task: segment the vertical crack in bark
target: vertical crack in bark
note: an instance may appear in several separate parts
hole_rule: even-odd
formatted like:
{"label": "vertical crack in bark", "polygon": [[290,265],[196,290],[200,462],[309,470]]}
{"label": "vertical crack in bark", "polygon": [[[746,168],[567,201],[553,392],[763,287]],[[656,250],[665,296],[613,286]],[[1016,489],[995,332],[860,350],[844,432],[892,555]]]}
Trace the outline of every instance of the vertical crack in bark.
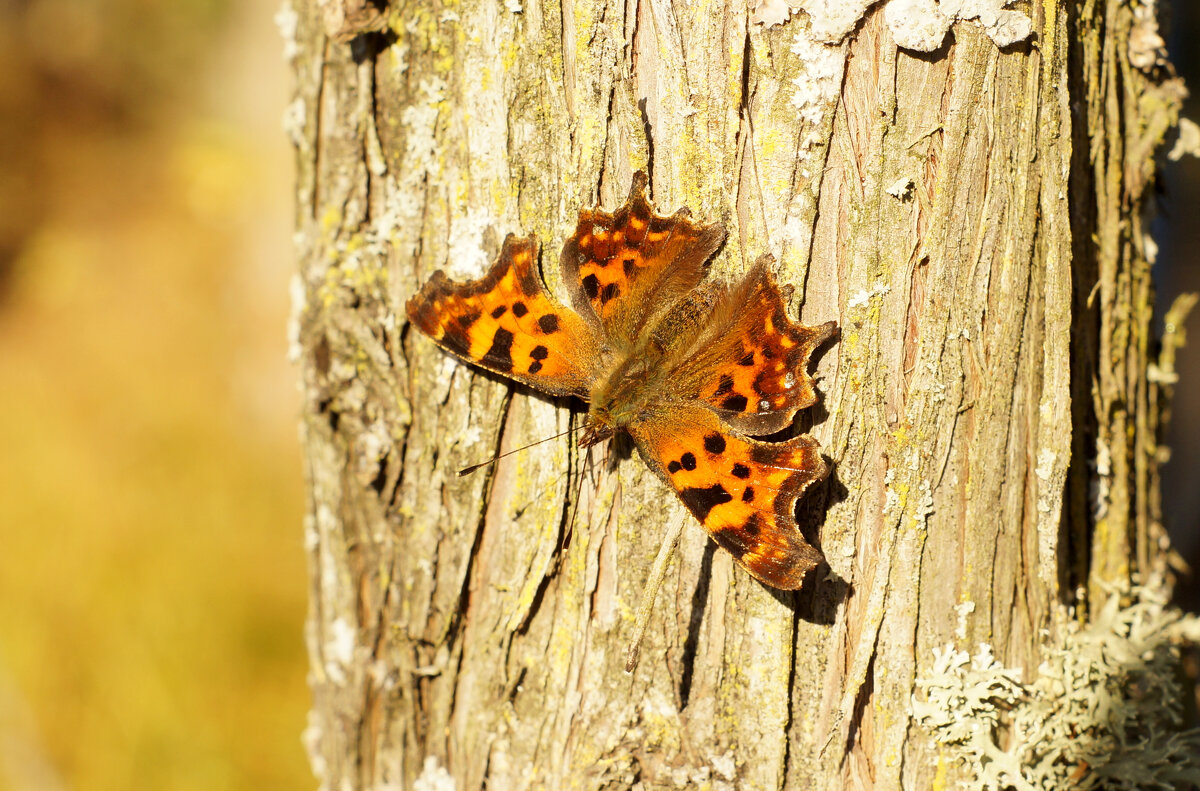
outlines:
{"label": "vertical crack in bark", "polygon": [[[563,553],[569,544],[574,524],[574,518],[578,513],[577,505],[582,485],[582,478],[577,475],[578,463],[574,453],[568,453],[568,467],[564,486],[566,491],[558,519],[558,529],[554,537],[556,546],[528,606],[517,623],[509,629],[511,643],[511,635],[523,635],[528,633],[529,626],[544,600],[551,581],[557,574],[562,561]],[[571,481],[573,477],[580,481],[574,497],[570,494]],[[567,435],[568,442],[572,441],[574,435]],[[577,507],[572,509],[573,500]],[[560,408],[565,408],[560,404],[556,404]]]}
{"label": "vertical crack in bark", "polygon": [[356,71],[358,79],[358,107],[360,126],[361,157],[366,166],[363,217],[364,224],[369,223],[372,217],[372,205],[371,196],[379,178],[383,177],[387,172],[376,122],[378,112],[375,65],[378,54],[386,40],[378,34],[363,34],[353,41],[363,43],[355,52]]}
{"label": "vertical crack in bark", "polygon": [[[554,551],[554,559],[547,566],[539,581],[528,606],[518,622],[509,631],[509,636],[505,638],[510,642],[513,635],[522,635],[527,634],[530,623],[542,604],[551,580],[557,574],[557,567],[561,558],[561,554],[556,547]],[[536,569],[530,568],[528,571],[532,572]],[[561,537],[561,521],[559,537]]]}
{"label": "vertical crack in bark", "polygon": [[907,268],[907,276],[903,279],[907,290],[904,314],[901,325],[903,333],[901,358],[902,362],[901,374],[898,380],[900,401],[896,406],[898,412],[907,411],[910,392],[920,350],[920,328],[922,315],[927,307],[927,298],[925,281],[928,258],[919,258],[919,241],[914,246]]}
{"label": "vertical crack in bark", "polygon": [[[441,644],[446,647],[454,663],[453,672],[446,672],[451,687],[445,710],[448,722],[453,721],[457,710],[457,699],[465,658],[461,639],[463,624],[470,610],[472,572],[478,559],[484,533],[487,528],[487,517],[493,493],[494,473],[495,465],[488,465],[482,495],[478,500],[479,510],[475,532],[463,572],[455,609],[447,623]],[[498,416],[499,428],[494,446],[498,452],[503,442],[504,432],[513,396],[513,389],[509,386]],[[419,731],[423,718],[417,718],[416,724]],[[424,754],[428,754],[428,749],[423,749]],[[437,559],[433,560],[437,568]]]}
{"label": "vertical crack in bark", "polygon": [[398,497],[404,482],[405,465],[404,460],[411,431],[406,427],[397,441],[397,466],[396,479],[391,488],[385,507],[385,512],[391,512],[395,509]]}
{"label": "vertical crack in bark", "polygon": [[751,23],[747,17],[744,39],[743,54],[738,111],[740,120],[748,120],[749,116],[750,88],[750,66],[752,58],[751,31],[750,31]]}
{"label": "vertical crack in bark", "polygon": [[641,116],[643,124],[643,132],[647,146],[647,164],[646,168],[648,177],[649,188],[652,192],[654,185],[654,168],[655,152],[652,125],[647,112],[647,98],[644,97],[638,100],[638,106]]}
{"label": "vertical crack in bark", "polygon": [[653,195],[655,182],[653,130],[648,107],[649,92],[642,78],[642,36],[647,33],[643,29],[643,13],[650,14],[649,24],[653,27],[652,11],[648,11],[649,6],[638,0],[634,8],[634,19],[630,37],[630,77],[633,83],[635,94],[638,98],[637,105],[643,125],[642,131],[647,144],[647,159],[646,168],[649,192]]}
{"label": "vertical crack in bark", "polygon": [[[852,714],[848,723],[848,729],[844,748],[838,758],[839,763],[844,767],[846,760],[855,749],[856,740],[862,725],[868,702],[873,696],[873,679],[874,666],[877,655],[877,643],[872,652],[865,677],[856,695]],[[869,754],[867,760],[870,760]]]}
{"label": "vertical crack in bark", "polygon": [[791,604],[790,609],[792,618],[791,645],[788,654],[787,692],[785,706],[785,720],[783,724],[783,754],[781,760],[781,771],[780,778],[782,786],[786,786],[791,775],[792,749],[792,726],[794,719],[795,697],[793,693],[799,684],[796,675],[796,659],[799,648],[799,628],[801,619],[799,608],[795,606],[797,597],[793,592],[791,596]]}
{"label": "vertical crack in bark", "polygon": [[397,553],[391,550],[387,554],[388,560],[388,574],[382,590],[382,597],[376,612],[376,623],[375,634],[372,649],[372,658],[376,660],[380,659],[386,643],[387,628],[390,614],[389,609],[392,590],[392,582],[395,578],[396,566],[398,559]]}
{"label": "vertical crack in bark", "polygon": [[734,149],[736,153],[737,170],[734,182],[735,186],[734,205],[740,227],[739,244],[743,257],[745,256],[744,243],[748,211],[745,204],[746,192],[743,187],[747,157],[753,158],[752,147],[749,140],[751,127],[750,112],[750,66],[752,53],[750,35],[750,23],[747,18],[743,46],[743,57],[740,84],[740,94],[738,98],[738,126],[734,136]]}
{"label": "vertical crack in bark", "polygon": [[575,96],[576,68],[576,35],[574,17],[574,4],[566,0],[559,0],[560,48],[562,62],[562,79],[564,94],[563,98],[569,120],[568,132],[574,149],[576,119]]}
{"label": "vertical crack in bark", "polygon": [[[613,526],[616,511],[618,507],[619,498],[615,497],[610,502],[603,523],[603,533],[596,542],[595,554],[597,567],[596,574],[596,582],[589,598],[590,612],[593,616],[599,611],[602,599],[606,594],[619,596],[619,568],[606,569],[605,546],[610,542],[616,542],[616,532]],[[588,531],[596,529],[589,518]],[[610,579],[616,579],[610,583],[606,580],[606,576]],[[582,477],[580,481],[582,487]]]}
{"label": "vertical crack in bark", "polygon": [[[471,577],[478,555],[484,532],[487,528],[487,516],[493,494],[495,464],[486,466],[486,477],[479,503],[479,511],[477,519],[475,533],[462,576],[461,585],[456,607],[447,624],[445,643],[450,644],[457,642],[463,621],[469,609]],[[498,419],[499,427],[494,445],[497,450],[502,446],[504,433],[513,396],[511,386],[503,401]]]}
{"label": "vertical crack in bark", "polygon": [[594,194],[598,200],[601,188],[606,173],[609,149],[609,142],[612,132],[613,113],[616,89],[616,82],[610,84],[607,105],[604,118],[606,126],[606,132],[603,138],[602,147],[598,160],[600,168],[596,178]]}
{"label": "vertical crack in bark", "polygon": [[749,19],[746,23],[745,35],[742,46],[742,80],[738,97],[738,126],[737,131],[733,133],[733,150],[737,151],[738,171],[738,200],[742,195],[742,171],[745,161],[745,151],[746,141],[744,132],[750,123],[750,24]]}
{"label": "vertical crack in bark", "polygon": [[689,612],[688,631],[680,661],[681,669],[678,690],[679,708],[680,712],[686,709],[689,703],[699,645],[700,632],[708,598],[712,569],[712,562],[716,544],[711,539],[706,542],[696,585],[693,592]]}
{"label": "vertical crack in bark", "polygon": [[368,485],[375,492],[377,497],[382,500],[387,481],[388,464],[391,454],[390,449],[385,451],[383,455],[376,461],[376,473]]}
{"label": "vertical crack in bark", "polygon": [[317,219],[318,206],[321,202],[319,191],[321,187],[321,171],[323,164],[322,130],[324,93],[329,80],[327,67],[329,42],[325,41],[320,56],[319,72],[312,113],[313,120],[312,145],[312,161],[311,192],[309,200],[310,208],[309,220],[315,223]]}

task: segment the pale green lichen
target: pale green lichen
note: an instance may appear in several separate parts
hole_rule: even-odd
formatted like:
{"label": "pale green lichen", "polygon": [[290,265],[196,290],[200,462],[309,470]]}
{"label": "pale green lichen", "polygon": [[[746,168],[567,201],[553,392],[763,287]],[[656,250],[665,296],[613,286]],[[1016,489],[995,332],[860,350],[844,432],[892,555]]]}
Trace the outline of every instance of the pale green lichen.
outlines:
{"label": "pale green lichen", "polygon": [[918,681],[912,716],[942,748],[940,760],[960,763],[963,788],[1032,791],[1046,789],[1176,789],[1188,783],[1200,783],[1200,729],[1183,729],[1182,702],[1185,692],[1177,675],[1178,643],[1195,640],[1200,631],[1200,619],[1168,606],[1163,585],[1140,587],[1127,594],[1114,593],[1089,625],[1072,627],[1060,647],[1049,650],[1032,683],[1022,683],[1019,670],[1003,667],[984,644],[973,657],[950,646],[938,651],[929,674]]}

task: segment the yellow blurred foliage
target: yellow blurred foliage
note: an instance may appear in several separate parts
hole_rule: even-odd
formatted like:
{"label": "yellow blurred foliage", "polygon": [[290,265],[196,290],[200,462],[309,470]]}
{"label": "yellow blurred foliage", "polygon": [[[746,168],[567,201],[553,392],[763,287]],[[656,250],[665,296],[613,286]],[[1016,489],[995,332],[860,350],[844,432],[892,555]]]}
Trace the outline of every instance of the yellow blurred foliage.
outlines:
{"label": "yellow blurred foliage", "polygon": [[[284,359],[288,285],[292,264],[290,152],[278,125],[289,80],[271,18],[277,2],[148,4],[131,0],[90,3],[59,0],[0,7],[0,135],[0,165],[14,175],[0,194],[0,342],[0,783],[0,789],[290,789],[314,784],[299,741],[308,703],[302,635],[306,591],[295,375]],[[86,7],[71,24],[86,27],[87,57],[16,39]],[[112,39],[154,15],[153,34],[168,37],[132,62],[100,63]],[[153,57],[175,45],[173,62]]]}

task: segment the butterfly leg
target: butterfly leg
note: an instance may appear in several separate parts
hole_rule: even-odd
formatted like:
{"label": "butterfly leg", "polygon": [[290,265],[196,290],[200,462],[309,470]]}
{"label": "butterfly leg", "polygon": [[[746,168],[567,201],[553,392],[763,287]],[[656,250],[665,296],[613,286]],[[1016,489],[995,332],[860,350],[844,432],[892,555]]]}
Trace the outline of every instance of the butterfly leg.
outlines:
{"label": "butterfly leg", "polygon": [[686,517],[676,520],[673,527],[665,534],[663,542],[656,557],[637,612],[636,629],[634,638],[626,652],[625,671],[631,674],[636,667],[640,654],[640,646],[645,634],[659,590],[663,582],[668,564],[677,546]]}

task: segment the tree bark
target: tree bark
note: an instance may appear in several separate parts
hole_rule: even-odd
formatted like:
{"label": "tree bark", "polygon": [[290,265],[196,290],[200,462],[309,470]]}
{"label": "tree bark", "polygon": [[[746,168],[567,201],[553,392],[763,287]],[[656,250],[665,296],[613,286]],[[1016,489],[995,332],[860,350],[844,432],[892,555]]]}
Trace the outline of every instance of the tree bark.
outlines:
{"label": "tree bark", "polygon": [[[947,646],[988,655],[1027,678],[1118,590],[1128,604],[1138,583],[1166,586],[1168,553],[1157,503],[1160,413],[1171,378],[1156,366],[1145,215],[1157,148],[1175,122],[1182,93],[1146,32],[1153,6],[1045,0],[973,15],[918,2],[803,3],[790,16],[772,1],[750,8],[659,0],[418,4],[296,1],[280,15],[299,81],[287,124],[297,148],[299,274],[294,342],[306,403],[302,430],[310,492],[312,714],[307,743],[323,788],[413,787],[449,775],[457,788],[929,788],[986,771],[947,752],[956,743],[914,717]],[[556,256],[581,207],[620,205],[635,169],[647,169],[657,208],[724,222],[730,234],[713,267],[716,277],[741,271],[764,252],[776,256],[780,282],[797,286],[791,309],[806,325],[836,319],[842,332],[814,364],[821,402],[804,417],[835,471],[801,500],[801,520],[817,534],[831,571],[795,595],[767,589],[734,565],[624,444],[583,452],[568,437],[545,443],[462,479],[455,470],[579,424],[581,405],[550,400],[453,361],[405,324],[403,303],[436,268],[461,278],[481,275],[507,232],[538,235],[545,279],[561,295]],[[671,520],[688,519],[634,675],[621,662],[649,567]]]}

